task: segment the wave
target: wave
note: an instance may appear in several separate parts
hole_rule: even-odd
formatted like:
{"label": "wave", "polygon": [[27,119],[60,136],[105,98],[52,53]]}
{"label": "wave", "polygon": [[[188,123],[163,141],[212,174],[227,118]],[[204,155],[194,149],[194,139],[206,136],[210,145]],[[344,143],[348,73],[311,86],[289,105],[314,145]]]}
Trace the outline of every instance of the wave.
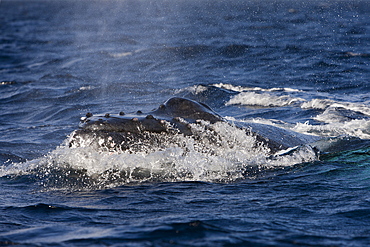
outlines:
{"label": "wave", "polygon": [[289,92],[302,92],[302,90],[284,87],[285,88],[269,88],[253,87],[237,86],[229,84],[219,83],[211,85],[219,88],[223,88],[225,89],[234,91],[238,92],[251,91],[273,92],[277,92],[275,91],[282,92],[280,91]]}
{"label": "wave", "polygon": [[[267,88],[236,86],[222,83],[210,85],[213,87],[229,90],[235,94],[229,94],[227,100],[224,101],[226,106],[238,105],[245,106],[270,108],[285,107],[290,107],[294,113],[301,112],[300,114],[310,114],[311,117],[300,123],[290,124],[279,119],[279,121],[267,119],[254,118],[253,121],[261,122],[265,124],[272,125],[306,134],[312,134],[325,137],[333,137],[341,135],[358,137],[364,139],[370,139],[370,106],[366,104],[336,100],[328,97],[326,98],[316,98],[318,93],[291,88]],[[204,88],[197,91],[193,89],[193,92],[198,93],[203,92],[208,89]]]}
{"label": "wave", "polygon": [[[329,115],[329,111],[335,110],[340,111],[341,108],[342,109],[346,110],[348,112],[341,111],[343,113],[348,115],[348,118],[352,119],[362,117],[370,117],[370,107],[363,104],[354,103],[350,102],[339,102],[334,100],[328,99],[313,99],[313,100],[303,103],[301,106],[302,109],[319,109],[327,111],[322,114],[325,115]],[[323,117],[321,121],[325,122],[327,121]],[[350,115],[354,115],[351,118]],[[361,115],[363,116],[358,116]],[[332,120],[331,118],[330,121]]]}
{"label": "wave", "polygon": [[[283,106],[290,105],[293,103],[300,103],[299,106],[303,109],[317,109],[324,110],[329,107],[341,107],[353,111],[360,112],[370,117],[370,106],[363,104],[339,101],[331,99],[319,98],[314,98],[318,93],[291,88],[269,88],[253,87],[237,86],[229,84],[218,83],[207,86],[201,85],[195,86],[196,89],[191,89],[195,94],[210,89],[206,87],[214,87],[228,90],[235,93],[231,97],[230,101],[227,104],[231,105],[236,104],[244,105],[267,106]],[[269,105],[264,101],[270,101]],[[296,97],[297,93],[301,97]]]}
{"label": "wave", "polygon": [[301,98],[296,98],[286,95],[278,96],[265,93],[245,92],[241,92],[241,93],[231,98],[226,104],[227,105],[236,105],[240,104],[241,105],[257,106],[268,107],[287,106],[299,103],[305,100]]}
{"label": "wave", "polygon": [[363,139],[370,139],[370,121],[365,119],[359,120],[355,119],[350,121],[342,122],[334,122],[326,124],[318,125],[312,125],[307,122],[303,123],[298,123],[291,129],[301,133],[318,135],[325,137],[347,136],[356,137]]}
{"label": "wave", "polygon": [[238,93],[230,97],[230,99],[226,102],[225,106],[232,105],[243,105],[247,106],[270,107],[279,107],[300,104],[306,100],[300,97],[293,97],[288,93],[301,92],[301,90],[290,88],[270,88],[252,87],[236,86],[228,84],[218,83],[220,84],[213,84],[212,86],[223,89],[229,90]]}

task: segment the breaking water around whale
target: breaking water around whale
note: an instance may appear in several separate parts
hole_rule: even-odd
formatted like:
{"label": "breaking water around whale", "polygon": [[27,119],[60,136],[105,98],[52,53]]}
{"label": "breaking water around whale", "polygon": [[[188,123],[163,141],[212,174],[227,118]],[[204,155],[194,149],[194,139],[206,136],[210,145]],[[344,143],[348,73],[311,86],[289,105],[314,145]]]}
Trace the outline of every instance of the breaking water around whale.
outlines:
{"label": "breaking water around whale", "polygon": [[[339,136],[330,135],[325,131],[318,133],[303,128],[300,123],[293,125],[285,122],[258,118],[227,121],[206,105],[184,98],[173,98],[147,114],[141,111],[131,114],[107,114],[97,115],[89,113],[81,119],[81,129],[73,131],[60,147],[41,158],[20,164],[9,165],[3,171],[3,176],[21,172],[31,173],[40,179],[40,184],[50,189],[66,189],[103,188],[127,184],[158,181],[165,182],[184,181],[229,182],[253,178],[268,171],[290,168],[298,164],[317,161],[331,153],[355,150],[369,146],[369,142],[362,133],[359,137],[351,135]],[[186,96],[200,99],[211,92],[224,99],[226,106],[236,98],[242,96],[247,92],[259,93],[272,98],[284,98],[293,97],[288,95],[276,96],[264,92],[269,91],[295,91],[287,89],[281,90],[247,89],[240,90],[225,89],[228,85],[197,85],[196,88],[186,89]],[[356,112],[351,109],[361,109],[366,113],[365,105],[349,104],[346,114],[354,116]],[[326,105],[323,115],[331,106],[340,104],[329,101],[331,105]],[[360,117],[359,119],[351,119],[347,124],[368,119]],[[325,129],[333,128],[328,124],[322,124],[318,127]],[[305,100],[301,98],[302,110],[307,108]],[[305,124],[314,129],[316,125]],[[337,122],[343,122],[340,117]],[[279,104],[280,99],[274,101]],[[337,114],[342,114],[341,109]],[[342,105],[348,104],[342,101]],[[367,131],[366,125],[363,131]]]}
{"label": "breaking water around whale", "polygon": [[[166,0],[84,1],[4,1],[0,2],[1,15],[0,60],[0,188],[0,245],[37,246],[218,246],[235,245],[280,246],[369,246],[369,177],[370,171],[369,140],[369,5],[367,1],[253,1]],[[193,135],[180,135],[159,149],[142,152],[136,149],[131,151],[99,150],[89,146],[69,147],[70,134],[79,128],[79,120],[89,112],[94,116],[121,113],[137,115],[138,109],[147,114],[171,97],[186,98],[206,104],[227,121],[218,123],[189,123],[199,138],[195,140]],[[329,151],[319,154],[306,146],[281,153],[275,156],[249,133],[240,129],[244,126],[258,126],[261,135],[280,137],[282,131],[331,141],[322,143]]]}

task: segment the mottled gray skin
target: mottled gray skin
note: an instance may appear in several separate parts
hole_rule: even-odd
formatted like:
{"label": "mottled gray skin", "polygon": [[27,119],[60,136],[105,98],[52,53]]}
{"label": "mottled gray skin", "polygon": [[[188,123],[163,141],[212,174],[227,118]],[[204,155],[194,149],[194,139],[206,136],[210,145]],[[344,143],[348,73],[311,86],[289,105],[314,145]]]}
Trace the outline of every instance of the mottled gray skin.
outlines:
{"label": "mottled gray skin", "polygon": [[77,147],[85,145],[89,145],[104,149],[113,150],[147,151],[158,148],[164,147],[163,144],[177,134],[192,135],[189,124],[194,123],[200,120],[205,120],[213,123],[224,120],[207,105],[183,98],[174,97],[170,99],[153,111],[145,114],[139,111],[134,114],[127,114],[121,113],[117,114],[93,115],[89,113],[85,117],[81,119],[80,128],[72,133],[69,143],[70,147]]}
{"label": "mottled gray skin", "polygon": [[[227,122],[207,105],[188,99],[175,97],[170,99],[153,111],[145,114],[140,112],[125,115],[124,113],[116,114],[95,115],[87,114],[86,118],[81,119],[80,128],[73,133],[69,143],[71,147],[76,147],[84,145],[95,145],[96,147],[111,150],[129,150],[134,152],[142,150],[144,146],[146,151],[156,148],[161,148],[164,142],[169,140],[175,142],[177,139],[173,137],[179,134],[188,136],[192,136],[191,125],[193,123],[197,124],[202,120],[214,123],[221,121]],[[252,123],[233,123],[237,127],[244,128],[255,136],[259,142],[261,142],[270,149],[272,153],[292,147],[316,141],[316,137],[304,135],[267,125]]]}
{"label": "mottled gray skin", "polygon": [[[223,121],[222,117],[221,117],[206,105],[188,99],[175,97],[167,101],[154,111],[144,114],[139,111],[135,114],[125,114],[121,112],[120,114],[109,114],[93,116],[92,114],[87,114],[87,117],[82,119],[80,126],[82,130],[97,131],[120,132],[127,132],[139,134],[147,131],[154,133],[170,132],[170,130],[177,129],[181,133],[187,135],[191,134],[187,126],[188,123],[194,123],[198,120],[205,120],[214,123],[218,121]],[[169,128],[166,122],[170,122],[173,128]]]}

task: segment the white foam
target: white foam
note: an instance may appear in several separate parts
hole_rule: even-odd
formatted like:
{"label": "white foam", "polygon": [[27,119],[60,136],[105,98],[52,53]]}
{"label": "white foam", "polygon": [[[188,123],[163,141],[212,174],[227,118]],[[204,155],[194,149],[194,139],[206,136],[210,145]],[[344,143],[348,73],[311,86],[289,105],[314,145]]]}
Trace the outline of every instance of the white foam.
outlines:
{"label": "white foam", "polygon": [[349,102],[342,102],[336,101],[329,99],[313,99],[313,100],[306,102],[304,102],[301,106],[302,109],[319,109],[324,110],[330,107],[334,107],[347,109],[355,112],[359,112],[368,116],[370,116],[370,107],[364,104],[361,104]]}
{"label": "white foam", "polygon": [[303,103],[301,106],[302,109],[322,109],[322,110],[326,109],[326,108],[334,103],[334,101],[329,99],[314,99]]}
{"label": "white foam", "polygon": [[133,55],[133,52],[118,52],[116,53],[109,53],[110,56],[114,58],[119,58]]}
{"label": "white foam", "polygon": [[[312,120],[320,121],[322,124],[310,125],[308,120],[306,123],[298,123],[295,125],[289,124],[279,120],[262,119],[257,118],[250,121],[266,124],[295,131],[301,133],[325,137],[348,136],[352,136],[364,139],[370,139],[370,106],[365,104],[335,100],[330,98],[316,98],[308,101],[299,97],[294,97],[294,93],[285,93],[289,91],[284,89],[283,92],[275,92],[275,89],[269,89],[258,93],[259,88],[254,88],[234,87],[230,85],[219,84],[218,86],[241,92],[229,100],[225,105],[244,105],[268,107],[282,107],[286,106],[295,107],[299,107],[304,110],[309,109],[315,109],[319,111],[318,115],[312,116]],[[305,93],[301,91],[299,95],[308,98],[313,96],[309,93]]]}
{"label": "white foam", "polygon": [[229,182],[248,177],[248,170],[253,169],[261,170],[284,166],[291,166],[297,163],[311,161],[317,157],[310,151],[300,150],[297,154],[272,158],[269,149],[256,142],[256,138],[248,132],[222,122],[214,124],[203,122],[199,124],[192,124],[194,137],[177,135],[177,143],[170,143],[164,148],[148,152],[139,152],[135,153],[125,152],[108,152],[98,151],[92,147],[68,148],[65,144],[59,147],[44,157],[29,162],[13,164],[0,168],[0,176],[30,174],[36,174],[43,186],[48,189],[63,188],[85,189],[117,186],[130,183],[137,183],[157,181],[165,182],[184,181]]}
{"label": "white foam", "polygon": [[288,92],[300,92],[301,90],[290,88],[269,88],[253,87],[237,86],[229,84],[219,83],[217,84],[213,84],[213,86],[225,89],[230,90],[237,92],[253,91],[270,92],[283,92],[281,91]]}
{"label": "white foam", "polygon": [[199,94],[207,90],[207,87],[202,85],[192,85],[194,86],[190,86],[185,88],[175,89],[175,93],[178,94],[184,92],[189,92],[194,94],[195,95]]}
{"label": "white foam", "polygon": [[341,122],[334,122],[326,124],[318,125],[311,125],[308,123],[297,123],[295,127],[291,129],[301,133],[312,134],[325,137],[349,136],[357,137],[363,139],[370,139],[370,121],[365,119],[356,119],[351,121]]}
{"label": "white foam", "polygon": [[275,95],[267,93],[244,92],[242,92],[232,97],[226,104],[227,105],[246,105],[255,106],[272,107],[276,107],[287,106],[299,103],[305,100],[301,98],[292,97],[288,95]]}
{"label": "white foam", "polygon": [[311,125],[307,123],[304,124],[298,123],[293,130],[300,132],[308,133],[323,136],[334,137],[343,135],[346,136],[352,136],[364,139],[370,139],[370,121],[368,117],[370,114],[370,107],[364,104],[361,104],[349,102],[341,102],[328,99],[314,99],[310,101],[302,104],[301,108],[306,109],[316,109],[323,110],[323,112],[312,118],[315,120],[326,124],[316,125]]}
{"label": "white foam", "polygon": [[[320,119],[321,121],[325,121],[325,124],[310,124],[310,121],[306,121],[305,123],[294,123],[296,124],[289,123],[279,120],[272,119],[256,118],[248,120],[247,122],[253,121],[251,122],[262,124],[269,125],[289,130],[303,134],[325,137],[350,136],[357,137],[363,139],[370,139],[370,120],[366,119],[356,119],[344,121],[338,121],[341,119],[337,116],[332,116],[331,121],[328,115],[325,119]],[[228,117],[227,119],[231,121],[237,121],[233,118]],[[323,115],[319,115],[314,119],[318,120]]]}
{"label": "white foam", "polygon": [[114,58],[120,58],[135,55],[133,54],[138,53],[144,50],[145,49],[139,49],[132,51],[116,52],[109,52],[108,55]]}

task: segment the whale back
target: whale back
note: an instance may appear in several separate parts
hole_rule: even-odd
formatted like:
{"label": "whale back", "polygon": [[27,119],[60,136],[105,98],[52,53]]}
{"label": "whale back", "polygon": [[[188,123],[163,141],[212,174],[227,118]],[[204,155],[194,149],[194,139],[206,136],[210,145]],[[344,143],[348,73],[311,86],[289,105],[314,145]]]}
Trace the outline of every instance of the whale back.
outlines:
{"label": "whale back", "polygon": [[199,102],[194,101],[189,99],[177,97],[173,97],[168,100],[163,104],[155,111],[152,114],[154,115],[172,117],[179,117],[185,119],[190,122],[193,122],[197,120],[204,120],[213,123],[220,121],[223,121],[222,117],[215,112],[208,106]]}
{"label": "whale back", "polygon": [[[204,121],[210,124],[214,124],[218,122],[227,122],[207,105],[199,102],[184,98],[174,97],[168,100],[153,111],[146,113],[138,112],[131,114],[126,114],[122,113],[116,114],[95,115],[89,114],[85,117],[81,119],[79,129],[74,132],[70,141],[70,146],[79,146],[87,140],[97,146],[103,146],[115,149],[124,150],[130,149],[139,143],[144,144],[145,148],[149,150],[151,146],[160,146],[164,143],[171,142],[178,133],[187,136],[194,136],[194,130],[192,124],[200,124]],[[317,137],[300,134],[273,126],[263,124],[242,122],[228,123],[240,129],[244,129],[247,133],[255,137],[258,142],[269,148],[272,153],[292,147],[310,143],[318,140]],[[218,132],[213,134],[217,136]]]}

